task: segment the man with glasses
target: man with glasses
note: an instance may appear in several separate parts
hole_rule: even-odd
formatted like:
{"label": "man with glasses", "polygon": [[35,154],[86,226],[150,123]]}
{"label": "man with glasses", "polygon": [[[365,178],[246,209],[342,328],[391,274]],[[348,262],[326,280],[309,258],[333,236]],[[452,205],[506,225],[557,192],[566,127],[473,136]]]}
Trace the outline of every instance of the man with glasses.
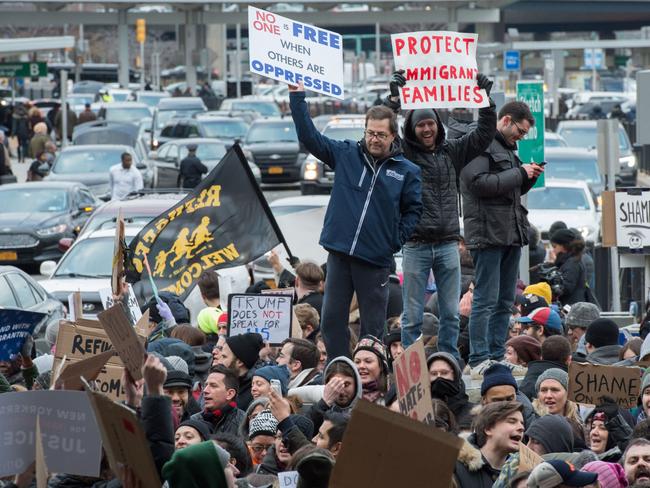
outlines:
{"label": "man with glasses", "polygon": [[514,302],[521,247],[528,245],[528,228],[527,212],[519,199],[530,190],[544,169],[536,163],[522,164],[517,155],[517,142],[524,138],[535,122],[528,106],[518,100],[504,105],[498,113],[497,132],[493,141],[485,152],[476,158],[462,170],[460,178],[464,217],[464,234],[466,246],[471,252],[475,267],[475,286],[469,323],[470,349],[469,365],[473,376],[480,376],[484,367],[490,364],[490,360],[503,360],[511,308]]}
{"label": "man with glasses", "polygon": [[355,291],[360,310],[361,336],[369,334],[383,338],[388,299],[388,282],[393,255],[412,234],[421,212],[420,169],[404,157],[397,137],[397,122],[394,112],[385,106],[374,106],[366,113],[365,136],[361,141],[336,141],[323,136],[315,127],[310,117],[303,87],[290,87],[290,108],[299,139],[314,156],[335,170],[335,179],[319,243],[329,252],[321,324],[321,328],[329,359],[341,356],[350,357],[348,320],[351,300]]}

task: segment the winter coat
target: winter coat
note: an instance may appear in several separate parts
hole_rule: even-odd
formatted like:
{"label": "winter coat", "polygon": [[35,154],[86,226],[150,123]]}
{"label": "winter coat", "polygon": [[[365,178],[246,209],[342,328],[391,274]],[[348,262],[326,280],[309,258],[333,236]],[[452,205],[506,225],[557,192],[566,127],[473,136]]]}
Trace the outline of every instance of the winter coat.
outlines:
{"label": "winter coat", "polygon": [[408,111],[405,116],[403,145],[404,155],[421,168],[422,190],[422,215],[410,239],[422,242],[441,242],[460,239],[459,213],[458,176],[464,167],[488,148],[496,132],[496,115],[493,102],[489,107],[480,109],[477,127],[459,138],[446,140],[445,129],[438,114],[434,109],[438,130],[434,150],[430,151],[420,144],[416,138],[412,119],[415,111]]}
{"label": "winter coat", "polygon": [[253,399],[251,392],[252,380],[254,374],[254,370],[250,369],[243,377],[239,377],[239,388],[237,397],[236,402],[238,408],[242,410],[246,410]]}
{"label": "winter coat", "polygon": [[597,348],[586,356],[585,361],[592,364],[602,365],[631,366],[637,362],[636,358],[624,360],[619,360],[619,353],[622,346],[618,345],[610,345],[608,346],[604,346]]}
{"label": "winter coat", "polygon": [[319,244],[329,251],[348,255],[381,267],[390,267],[393,255],[411,235],[419,219],[422,207],[421,198],[420,168],[404,157],[399,142],[395,141],[388,156],[376,162],[368,152],[363,141],[336,141],[323,136],[315,127],[309,115],[304,92],[292,92],[290,96],[290,108],[299,139],[314,156],[335,170],[335,178]]}
{"label": "winter coat", "polygon": [[566,364],[562,364],[553,361],[539,360],[529,362],[526,374],[519,386],[519,390],[529,398],[532,400],[536,398],[535,384],[539,376],[546,370],[552,368],[559,368],[568,373],[568,368]]}
{"label": "winter coat", "polygon": [[[567,399],[563,415],[570,424],[574,434],[574,450],[579,451],[583,449],[587,449],[585,442],[584,424],[580,415],[579,408],[576,403],[575,403]],[[537,415],[540,416],[549,415],[548,409],[536,397],[532,402],[533,407]]]}
{"label": "winter coat", "polygon": [[199,420],[208,423],[212,434],[225,433],[229,433],[234,435],[238,435],[240,425],[246,417],[245,412],[238,408],[234,408],[224,415],[216,424],[208,422],[203,418],[203,412],[199,412],[189,417],[194,420]]}
{"label": "winter coat", "polygon": [[474,434],[469,439],[465,440],[458,455],[452,480],[452,486],[455,488],[491,488],[500,474],[500,470],[492,467],[484,457],[477,446],[474,443]]}
{"label": "winter coat", "polygon": [[288,389],[304,386],[311,385],[318,385],[322,384],[322,376],[316,368],[307,368],[299,373],[296,377],[290,380],[288,384]]}
{"label": "winter coat", "polygon": [[521,161],[516,154],[516,146],[510,146],[498,131],[496,136],[486,151],[471,162],[461,171],[460,177],[463,200],[464,224],[464,236],[467,249],[477,249],[498,246],[523,246],[528,244],[528,233],[529,223],[527,217],[527,211],[520,202],[520,197],[528,192],[537,179],[529,179]]}
{"label": "winter coat", "polygon": [[261,464],[257,466],[256,473],[263,474],[267,474],[276,476],[280,472],[287,471],[289,467],[281,465],[275,453],[275,445],[273,445],[267,452]]}
{"label": "winter coat", "polygon": [[180,164],[180,169],[177,184],[177,186],[186,189],[194,189],[201,181],[202,175],[208,172],[208,168],[195,156],[189,155],[183,159]]}
{"label": "winter coat", "polygon": [[580,258],[576,256],[572,256],[565,253],[560,253],[557,257],[555,263],[562,276],[563,280],[562,292],[558,298],[563,305],[571,305],[575,303],[585,301],[586,283],[586,274],[584,266]]}
{"label": "winter coat", "polygon": [[48,135],[44,134],[37,134],[30,140],[29,147],[29,155],[34,158],[37,158],[39,154],[45,151],[45,144],[51,141],[51,139]]}
{"label": "winter coat", "polygon": [[324,295],[320,292],[314,291],[305,295],[296,302],[298,304],[306,303],[312,306],[319,314],[321,317]]}
{"label": "winter coat", "polygon": [[12,117],[12,135],[18,137],[18,139],[23,140],[29,138],[29,123],[28,114],[24,106],[18,105],[14,110]]}
{"label": "winter coat", "polygon": [[166,396],[145,396],[142,400],[140,413],[141,417],[141,422],[159,475],[161,474],[162,468],[166,462],[170,459],[173,454],[175,449],[171,399]]}

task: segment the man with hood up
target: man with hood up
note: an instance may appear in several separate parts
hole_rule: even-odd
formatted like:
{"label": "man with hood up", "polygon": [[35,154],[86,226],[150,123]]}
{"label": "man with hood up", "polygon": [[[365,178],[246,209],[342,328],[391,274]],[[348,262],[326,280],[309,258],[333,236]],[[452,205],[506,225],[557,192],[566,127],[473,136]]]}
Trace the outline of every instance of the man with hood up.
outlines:
{"label": "man with hood up", "polygon": [[428,356],[427,363],[431,384],[431,395],[432,399],[438,399],[445,402],[454,415],[460,431],[471,431],[472,418],[472,410],[474,406],[469,400],[462,377],[462,372],[456,360],[451,354],[444,352],[437,352]]}
{"label": "man with hood up", "polygon": [[[406,349],[420,336],[423,318],[425,291],[430,270],[433,270],[438,296],[440,325],[438,339],[438,348],[460,360],[457,344],[459,332],[459,313],[461,270],[458,242],[460,238],[458,177],[463,167],[486,150],[493,139],[496,131],[496,119],[495,104],[490,99],[490,106],[480,109],[477,127],[461,137],[449,140],[445,138],[445,130],[436,109],[423,109],[408,111],[405,116],[403,146],[405,156],[420,167],[422,182],[422,198],[423,210],[418,224],[403,247],[403,259],[404,281],[402,292],[404,311],[402,317],[402,343]],[[401,70],[394,73],[390,83],[391,97],[387,103],[394,109],[399,107],[398,86],[404,86],[406,82]],[[477,85],[489,94],[493,83],[485,75],[477,74]]]}

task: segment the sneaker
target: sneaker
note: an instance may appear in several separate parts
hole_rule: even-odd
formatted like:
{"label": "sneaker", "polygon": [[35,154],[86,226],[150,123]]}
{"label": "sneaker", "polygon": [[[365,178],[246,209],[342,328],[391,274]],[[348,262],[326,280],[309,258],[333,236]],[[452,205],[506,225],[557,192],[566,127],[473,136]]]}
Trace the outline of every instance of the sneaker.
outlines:
{"label": "sneaker", "polygon": [[527,367],[519,365],[514,364],[504,360],[503,360],[499,363],[507,367],[511,370],[512,375],[515,377],[522,377],[526,375],[527,371]]}
{"label": "sneaker", "polygon": [[472,379],[478,380],[483,378],[484,372],[492,365],[497,362],[490,359],[487,359],[475,366],[470,369],[470,374]]}

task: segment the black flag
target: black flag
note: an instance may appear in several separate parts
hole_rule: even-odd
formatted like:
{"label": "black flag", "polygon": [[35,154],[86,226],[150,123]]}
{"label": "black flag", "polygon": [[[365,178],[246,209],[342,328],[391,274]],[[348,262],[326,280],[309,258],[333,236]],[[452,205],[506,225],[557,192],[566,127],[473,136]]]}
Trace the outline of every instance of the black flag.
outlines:
{"label": "black flag", "polygon": [[248,264],[279,244],[286,243],[257,184],[239,145],[235,144],[199,185],[180,202],[148,223],[130,243],[127,264],[127,281],[134,283],[141,280],[149,281],[143,259],[146,254],[157,288],[174,292],[183,299],[192,289],[195,282],[204,271]]}

